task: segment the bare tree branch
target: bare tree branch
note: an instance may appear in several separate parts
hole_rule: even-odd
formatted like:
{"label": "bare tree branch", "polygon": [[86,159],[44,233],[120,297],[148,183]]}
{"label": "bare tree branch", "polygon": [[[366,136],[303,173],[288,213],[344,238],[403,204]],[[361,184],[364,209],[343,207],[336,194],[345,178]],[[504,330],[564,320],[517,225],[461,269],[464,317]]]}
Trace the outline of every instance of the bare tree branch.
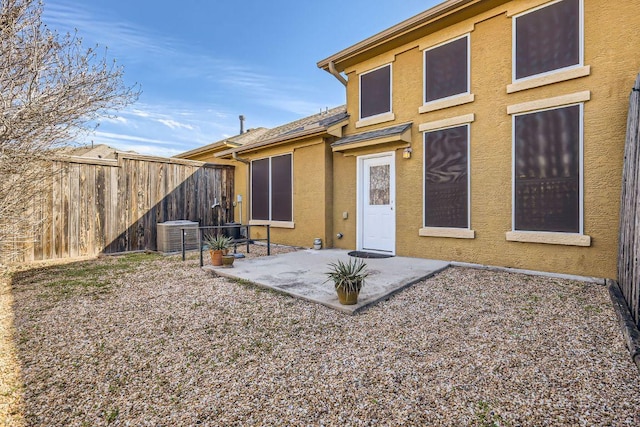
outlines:
{"label": "bare tree branch", "polygon": [[45,218],[36,212],[38,197],[50,187],[52,179],[57,172],[49,161],[53,149],[71,141],[80,133],[87,131],[98,117],[107,115],[109,111],[120,109],[136,100],[140,94],[138,86],[128,87],[123,83],[123,68],[107,60],[106,49],[101,54],[96,47],[85,48],[76,33],[63,35],[50,31],[42,21],[43,2],[35,0],[0,0],[0,262],[13,257],[23,241],[33,238],[35,228]]}

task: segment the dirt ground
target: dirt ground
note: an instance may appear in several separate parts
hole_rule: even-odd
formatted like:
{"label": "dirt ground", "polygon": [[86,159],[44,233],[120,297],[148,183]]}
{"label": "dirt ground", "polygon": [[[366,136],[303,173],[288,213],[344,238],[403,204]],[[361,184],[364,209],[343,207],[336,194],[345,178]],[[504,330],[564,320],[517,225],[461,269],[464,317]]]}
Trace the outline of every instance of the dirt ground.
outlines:
{"label": "dirt ground", "polygon": [[3,277],[0,295],[0,424],[9,426],[308,425],[451,425],[501,426],[558,425],[640,425],[640,376],[625,347],[606,288],[580,282],[452,267],[357,315],[344,315],[325,307],[214,276],[200,269],[194,253],[186,263],[175,257],[135,254],[59,265],[39,266]]}

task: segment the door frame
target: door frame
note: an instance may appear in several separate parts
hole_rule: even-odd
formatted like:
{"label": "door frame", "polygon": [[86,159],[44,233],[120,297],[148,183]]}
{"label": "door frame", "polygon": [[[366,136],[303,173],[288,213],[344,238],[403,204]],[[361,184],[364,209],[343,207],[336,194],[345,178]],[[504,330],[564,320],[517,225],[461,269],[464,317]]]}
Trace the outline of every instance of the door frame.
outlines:
{"label": "door frame", "polygon": [[395,186],[396,182],[395,167],[396,159],[396,155],[395,151],[388,151],[379,153],[357,156],[357,169],[356,196],[357,200],[356,209],[356,250],[363,251],[363,232],[364,222],[363,218],[364,212],[364,161],[369,159],[381,157],[390,157],[390,199],[392,208],[393,230],[392,228],[393,238],[393,247],[391,252],[385,251],[378,251],[367,249],[368,252],[374,252],[384,254],[389,254],[395,256],[396,252],[396,210],[395,205],[396,190]]}

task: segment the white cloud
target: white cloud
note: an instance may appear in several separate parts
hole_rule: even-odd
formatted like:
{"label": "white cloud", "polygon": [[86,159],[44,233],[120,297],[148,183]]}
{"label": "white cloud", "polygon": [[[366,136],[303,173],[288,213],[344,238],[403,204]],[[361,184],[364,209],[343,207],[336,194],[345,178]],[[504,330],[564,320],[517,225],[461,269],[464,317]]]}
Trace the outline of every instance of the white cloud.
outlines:
{"label": "white cloud", "polygon": [[105,116],[100,119],[100,122],[105,122],[119,124],[127,124],[128,122],[129,121],[125,118],[120,116]]}
{"label": "white cloud", "polygon": [[[297,99],[285,96],[279,97],[267,97],[261,100],[261,104],[303,116],[311,115],[317,113],[319,113],[321,108],[324,110],[325,106],[321,106],[317,103],[311,102],[305,100]],[[334,108],[334,105],[325,107]]]}
{"label": "white cloud", "polygon": [[[121,19],[110,19],[102,13],[98,14],[88,8],[90,4],[74,1],[67,4],[63,1],[52,3],[47,3],[43,15],[43,20],[54,27],[66,32],[78,31],[80,37],[93,40],[88,44],[98,43],[103,46],[108,46],[118,52],[120,57],[124,54],[128,61],[144,60],[140,56],[135,54],[136,50],[162,57],[177,50],[175,41],[159,34],[151,34],[147,28],[141,27]],[[108,37],[108,43],[104,39]]]}
{"label": "white cloud", "polygon": [[108,140],[122,142],[132,141],[139,142],[145,142],[154,144],[159,145],[175,145],[175,142],[143,137],[132,135],[98,131],[94,133],[96,137],[102,140]]}
{"label": "white cloud", "polygon": [[[43,20],[62,31],[77,29],[80,36],[86,37],[88,46],[96,42],[111,47],[109,55],[113,54],[122,62],[134,65],[126,70],[125,77],[135,74],[137,64],[144,63],[143,73],[133,78],[143,80],[149,78],[148,83],[142,81],[145,90],[136,104],[118,112],[117,117],[100,118],[100,131],[89,135],[86,141],[94,139],[96,143],[106,143],[122,149],[132,149],[143,154],[170,155],[237,134],[239,129],[238,114],[248,116],[247,127],[276,126],[305,115],[313,114],[326,106],[308,101],[316,97],[315,88],[310,88],[295,78],[289,78],[279,69],[265,71],[255,64],[216,57],[211,53],[183,43],[165,34],[160,34],[116,16],[107,10],[101,11],[95,3],[72,0],[57,0],[45,5]],[[151,72],[163,80],[171,81],[170,87],[163,84],[153,87],[155,76],[148,77]]]}
{"label": "white cloud", "polygon": [[133,108],[135,109],[130,110],[129,113],[134,116],[139,117],[146,118],[151,117],[151,114],[147,112],[137,109]]}
{"label": "white cloud", "polygon": [[157,119],[156,121],[163,124],[171,129],[176,129],[180,128],[190,130],[194,130],[194,128],[192,125],[181,123],[171,119]]}
{"label": "white cloud", "polygon": [[172,149],[161,149],[153,145],[147,145],[141,144],[139,145],[135,144],[133,145],[129,144],[121,151],[133,151],[139,154],[154,156],[165,157],[171,157],[184,152],[184,150]]}

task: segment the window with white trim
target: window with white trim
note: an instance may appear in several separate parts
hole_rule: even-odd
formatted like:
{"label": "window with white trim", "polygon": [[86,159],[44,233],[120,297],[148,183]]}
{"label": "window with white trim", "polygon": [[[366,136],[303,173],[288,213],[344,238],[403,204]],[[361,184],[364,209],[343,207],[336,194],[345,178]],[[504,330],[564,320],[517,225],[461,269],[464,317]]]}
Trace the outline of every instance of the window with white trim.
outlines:
{"label": "window with white trim", "polygon": [[287,154],[251,161],[251,220],[284,221],[292,221],[292,154]]}
{"label": "window with white trim", "polygon": [[514,17],[514,62],[513,77],[514,81],[582,65],[583,61],[583,0],[559,0]]}
{"label": "window with white trim", "polygon": [[360,119],[368,118],[391,112],[392,108],[391,87],[391,64],[386,65],[365,73],[360,74]]}
{"label": "window with white trim", "polygon": [[426,103],[459,95],[469,93],[469,34],[457,39],[426,50],[424,52],[424,103]]}
{"label": "window with white trim", "polygon": [[424,133],[424,227],[469,228],[469,124]]}
{"label": "window with white trim", "polygon": [[513,160],[514,185],[513,194],[513,231],[532,231],[582,233],[582,153],[583,103],[551,109],[517,115],[513,116],[514,147]]}

